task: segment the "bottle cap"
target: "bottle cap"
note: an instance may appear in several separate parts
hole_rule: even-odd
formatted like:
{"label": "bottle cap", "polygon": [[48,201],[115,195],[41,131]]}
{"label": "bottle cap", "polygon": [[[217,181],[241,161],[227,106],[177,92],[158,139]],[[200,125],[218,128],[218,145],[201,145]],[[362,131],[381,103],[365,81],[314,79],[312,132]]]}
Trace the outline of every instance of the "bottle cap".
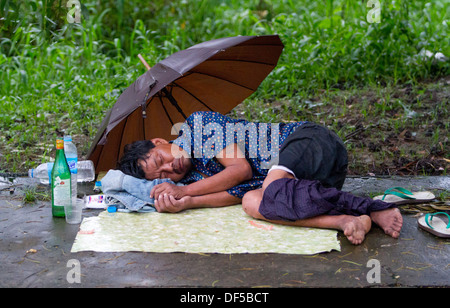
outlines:
{"label": "bottle cap", "polygon": [[64,149],[64,143],[63,139],[59,138],[56,140],[56,149]]}
{"label": "bottle cap", "polygon": [[108,212],[111,213],[115,213],[117,210],[116,206],[109,206],[107,209]]}

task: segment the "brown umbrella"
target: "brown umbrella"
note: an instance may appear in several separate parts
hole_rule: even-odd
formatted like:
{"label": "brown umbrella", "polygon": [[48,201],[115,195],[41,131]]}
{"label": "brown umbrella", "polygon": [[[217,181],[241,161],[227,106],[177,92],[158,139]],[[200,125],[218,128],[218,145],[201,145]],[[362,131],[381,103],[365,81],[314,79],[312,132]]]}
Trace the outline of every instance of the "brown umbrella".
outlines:
{"label": "brown umbrella", "polygon": [[214,111],[224,114],[229,112],[257,89],[260,84],[276,65],[284,46],[277,35],[268,36],[242,36],[218,39],[198,44],[174,54],[153,66],[122,93],[115,104],[106,115],[88,153],[88,159],[93,161],[96,168],[96,173],[115,168],[125,145],[138,140],[145,140],[157,137],[173,140],[178,134],[171,132],[174,124],[182,122],[194,111]]}

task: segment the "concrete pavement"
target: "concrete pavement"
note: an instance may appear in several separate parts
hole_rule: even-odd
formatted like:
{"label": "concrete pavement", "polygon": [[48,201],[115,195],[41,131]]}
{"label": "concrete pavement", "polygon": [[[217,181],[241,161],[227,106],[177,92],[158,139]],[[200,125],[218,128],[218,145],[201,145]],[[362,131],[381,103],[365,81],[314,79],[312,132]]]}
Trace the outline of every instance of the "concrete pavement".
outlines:
{"label": "concrete pavement", "polygon": [[[415,215],[403,212],[404,224],[399,240],[388,237],[377,227],[372,228],[362,245],[352,246],[340,232],[341,250],[309,256],[280,254],[199,254],[177,253],[142,253],[138,252],[116,253],[83,252],[69,253],[79,225],[67,225],[64,219],[52,218],[50,202],[41,200],[33,204],[22,204],[21,197],[23,185],[15,182],[16,190],[11,195],[7,189],[2,189],[0,196],[0,287],[167,287],[254,287],[263,286],[268,288],[293,287],[450,287],[450,240],[440,239],[418,228]],[[343,189],[359,195],[383,191],[388,187],[399,186],[407,188],[436,189],[440,191],[450,191],[450,177],[425,178],[348,178]],[[74,281],[71,269],[79,268],[79,281]],[[84,210],[84,216],[98,215],[98,210]],[[89,192],[91,187],[85,185],[84,189]]]}

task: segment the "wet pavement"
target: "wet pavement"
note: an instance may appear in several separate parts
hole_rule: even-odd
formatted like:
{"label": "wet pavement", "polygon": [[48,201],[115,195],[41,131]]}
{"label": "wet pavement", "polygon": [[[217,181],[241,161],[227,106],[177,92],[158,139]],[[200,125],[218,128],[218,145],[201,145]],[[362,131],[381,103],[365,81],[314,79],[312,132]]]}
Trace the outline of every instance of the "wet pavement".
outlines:
{"label": "wet pavement", "polygon": [[[288,287],[450,287],[450,240],[438,238],[418,228],[416,215],[403,212],[404,224],[399,240],[388,237],[375,225],[368,234],[362,245],[352,246],[340,231],[341,250],[309,256],[281,254],[211,254],[126,252],[112,253],[87,252],[71,253],[71,247],[79,226],[66,224],[64,219],[51,217],[50,201],[40,201],[30,204],[22,204],[23,190],[30,184],[26,180],[12,183],[15,190],[10,192],[5,183],[0,188],[0,287],[193,287]],[[421,178],[348,178],[343,189],[358,195],[374,194],[394,186],[400,186],[410,189],[433,189],[439,191],[450,191],[450,177],[425,177]],[[71,269],[78,267],[80,271],[80,282],[71,280]],[[98,215],[99,210],[84,210],[84,217]],[[90,184],[84,184],[79,191],[91,191]]]}

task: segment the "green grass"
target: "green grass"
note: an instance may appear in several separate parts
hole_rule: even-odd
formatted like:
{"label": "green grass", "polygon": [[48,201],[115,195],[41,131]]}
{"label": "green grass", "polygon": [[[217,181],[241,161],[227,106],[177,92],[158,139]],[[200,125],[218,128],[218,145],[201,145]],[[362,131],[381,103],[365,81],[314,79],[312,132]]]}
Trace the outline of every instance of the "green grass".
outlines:
{"label": "green grass", "polygon": [[38,189],[37,187],[25,187],[23,192],[22,201],[23,205],[29,204],[33,204],[37,201],[50,201],[51,199],[51,195],[49,191],[47,190]]}
{"label": "green grass", "polygon": [[[368,24],[366,17],[369,10],[365,1],[302,1],[232,0],[226,1],[184,0],[166,1],[82,0],[82,24],[69,24],[66,19],[66,0],[44,0],[32,1],[0,0],[0,171],[22,172],[51,157],[55,136],[62,131],[72,134],[80,149],[85,154],[106,110],[112,106],[121,92],[146,70],[137,59],[137,54],[141,52],[151,65],[177,51],[203,41],[227,36],[248,35],[279,34],[285,46],[279,64],[245,105],[253,107],[251,117],[261,121],[300,120],[322,120],[317,115],[309,114],[307,100],[320,95],[323,121],[337,128],[337,121],[331,121],[324,106],[332,107],[334,116],[344,116],[350,110],[339,102],[367,87],[376,92],[376,102],[361,100],[361,116],[371,119],[373,115],[385,116],[399,110],[403,116],[420,107],[421,82],[449,75],[450,62],[437,62],[419,55],[421,51],[441,52],[450,57],[449,18],[450,5],[446,0],[426,1],[381,1],[381,23]],[[438,117],[448,126],[448,113],[433,107],[431,116],[426,118],[389,117],[392,127],[419,126],[415,121],[436,121]],[[393,98],[390,90],[403,85],[412,86],[418,97],[413,109],[410,103]],[[296,115],[285,119],[268,111],[273,101],[286,101],[285,111],[294,110]],[[445,138],[440,130],[434,129],[432,137],[437,144]],[[442,108],[448,108],[448,103],[440,102]]]}

